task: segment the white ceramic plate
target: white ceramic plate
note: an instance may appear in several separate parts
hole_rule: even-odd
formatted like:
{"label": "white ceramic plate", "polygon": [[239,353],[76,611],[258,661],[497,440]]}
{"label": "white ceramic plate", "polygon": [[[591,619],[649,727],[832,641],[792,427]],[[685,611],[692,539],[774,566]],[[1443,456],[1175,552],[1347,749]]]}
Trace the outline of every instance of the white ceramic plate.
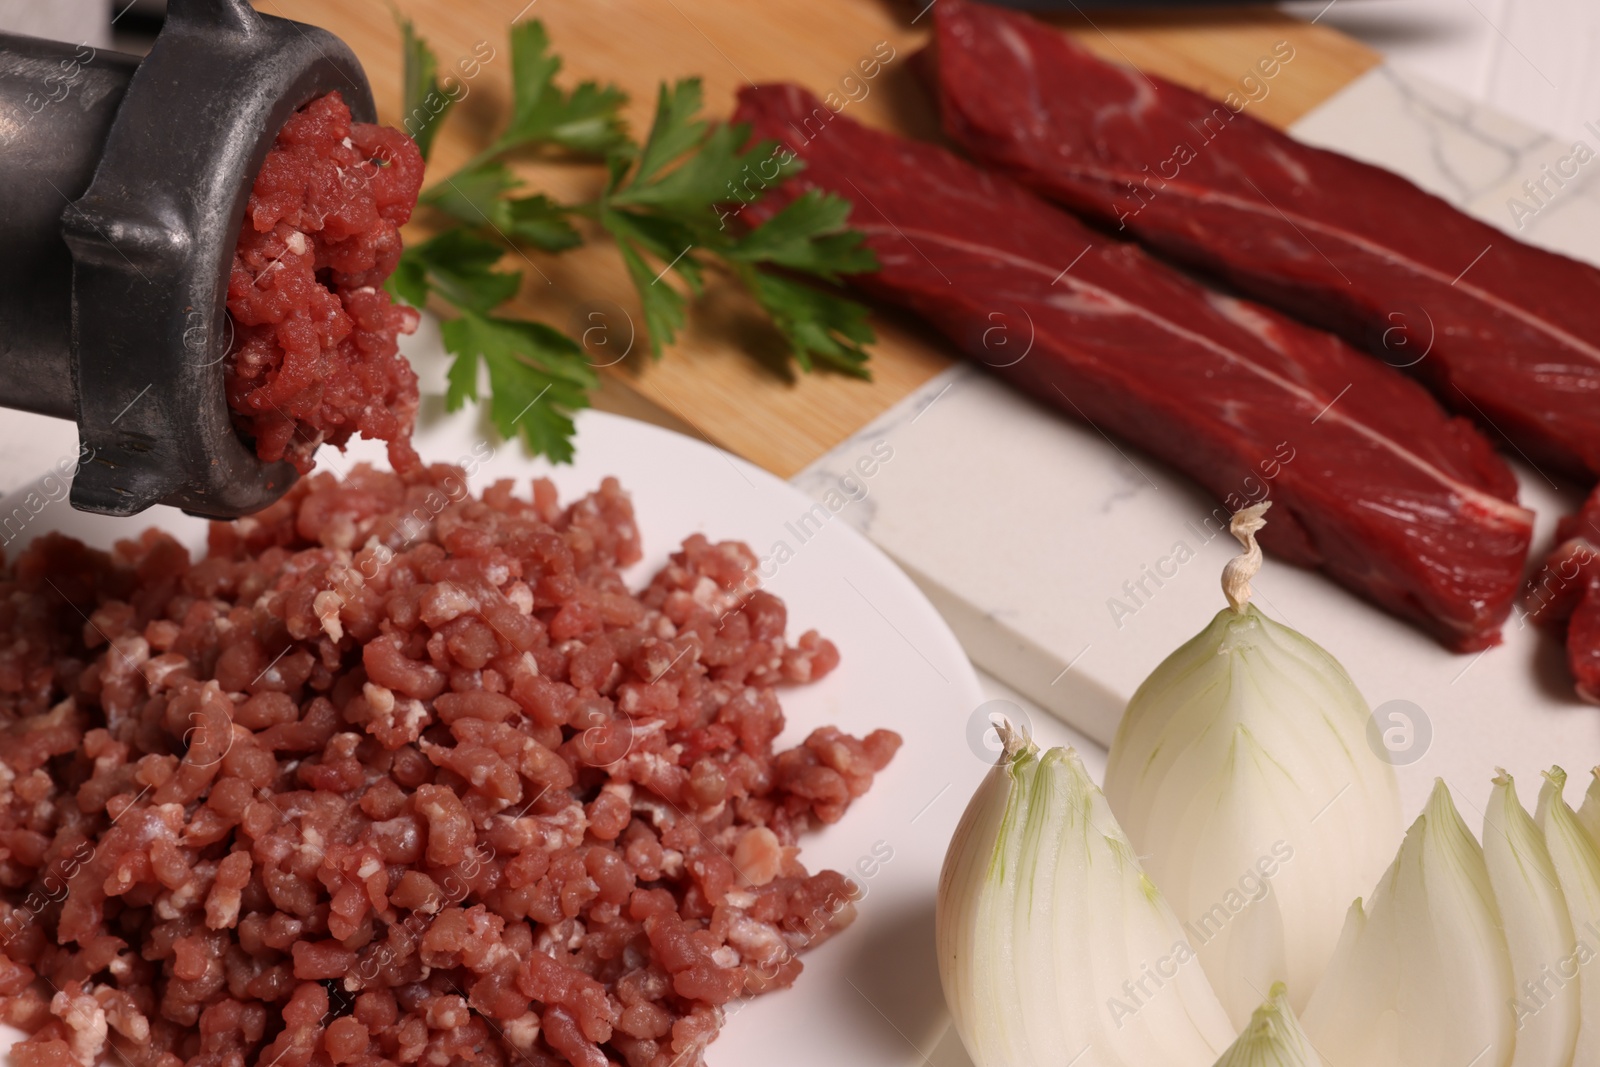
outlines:
{"label": "white ceramic plate", "polygon": [[[689,533],[744,541],[765,558],[783,541],[792,553],[766,584],[788,604],[791,637],[814,626],[836,643],[843,654],[840,668],[819,683],[782,692],[788,728],[781,742],[796,743],[815,726],[833,723],[859,735],[879,727],[897,730],[906,741],[893,763],[841,822],[811,837],[801,855],[811,870],[829,867],[853,874],[866,891],[854,926],[805,957],[805,971],[794,988],[731,1007],[729,1024],[707,1056],[714,1066],[910,1065],[924,1063],[946,1025],[933,948],[933,912],[938,871],[949,834],[986,766],[966,741],[969,720],[983,700],[972,667],[943,620],[911,581],[872,544],[786,482],[697,440],[614,415],[588,411],[579,416],[576,463],[555,469],[502,442],[471,479],[478,488],[497,478],[516,478],[524,495],[531,476],[550,476],[569,500],[613,473],[634,496],[646,557],[628,576],[641,585]],[[196,547],[203,546],[205,524],[162,507],[130,521],[82,515],[60,501],[44,508],[7,550],[47,529],[60,529],[101,546],[155,524]],[[71,434],[8,414],[0,424],[0,486],[16,488],[72,447]],[[455,462],[485,439],[472,412],[445,417],[431,401],[415,442],[429,461]],[[327,458],[336,470],[383,454],[364,442]]]}

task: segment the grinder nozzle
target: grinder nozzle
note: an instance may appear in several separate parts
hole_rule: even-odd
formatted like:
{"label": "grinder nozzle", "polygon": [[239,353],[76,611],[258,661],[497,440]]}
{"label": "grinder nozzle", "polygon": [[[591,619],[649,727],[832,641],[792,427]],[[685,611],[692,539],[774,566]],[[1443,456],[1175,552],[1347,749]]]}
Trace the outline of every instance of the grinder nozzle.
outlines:
{"label": "grinder nozzle", "polygon": [[253,181],[282,123],[309,100],[337,89],[358,121],[374,121],[372,94],[359,63],[344,42],[321,29],[258,13],[244,0],[171,0],[165,25],[145,58],[0,33],[0,233],[0,405],[76,421],[84,460],[74,480],[70,502],[80,510],[128,516],[159,502],[215,519],[248,515],[277,499],[296,478],[288,462],[263,463],[234,427],[225,396],[223,363],[233,339],[225,304],[230,268]]}

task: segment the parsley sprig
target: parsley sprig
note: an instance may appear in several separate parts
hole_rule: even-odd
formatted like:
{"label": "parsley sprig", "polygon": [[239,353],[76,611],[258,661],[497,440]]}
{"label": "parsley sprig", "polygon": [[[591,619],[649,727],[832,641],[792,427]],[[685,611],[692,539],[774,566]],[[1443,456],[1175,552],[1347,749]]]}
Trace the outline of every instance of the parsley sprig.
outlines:
{"label": "parsley sprig", "polygon": [[[420,199],[455,223],[433,238],[407,248],[388,285],[397,298],[420,308],[432,294],[454,310],[442,327],[445,348],[453,355],[446,406],[452,411],[479,397],[480,366],[487,368],[490,419],[504,436],[520,436],[531,450],[561,462],[571,459],[572,412],[585,406],[599,378],[578,342],[548,325],[496,311],[520,290],[522,272],[500,269],[508,240],[554,254],[584,243],[574,219],[592,220],[615,242],[642,306],[651,355],[657,359],[686,324],[690,300],[703,292],[708,271],[719,270],[738,280],[764,311],[803,371],[823,366],[868,379],[866,346],[875,341],[865,307],[841,294],[839,277],[876,270],[877,262],[860,233],[848,229],[849,201],[810,189],[757,227],[739,226],[735,209],[793,174],[799,165],[772,140],[749,144],[749,127],[703,120],[701,83],[692,78],[661,86],[651,127],[642,145],[631,137],[620,112],[627,98],[617,87],[588,80],[566,90],[555,83],[562,64],[540,22],[528,21],[511,28],[512,106],[506,129],[468,163],[425,189]],[[508,156],[530,154],[604,165],[606,178],[595,200],[566,204],[528,189],[507,163]],[[406,114],[432,116],[411,134],[426,157],[448,105],[437,79],[437,59],[408,22],[402,22]]]}

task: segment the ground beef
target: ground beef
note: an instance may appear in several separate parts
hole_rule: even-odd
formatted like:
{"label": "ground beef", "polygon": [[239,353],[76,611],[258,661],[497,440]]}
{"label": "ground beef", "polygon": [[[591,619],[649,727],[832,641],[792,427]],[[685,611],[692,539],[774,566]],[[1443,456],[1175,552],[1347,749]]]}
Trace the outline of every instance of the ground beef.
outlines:
{"label": "ground beef", "polygon": [[0,1018],[32,1034],[11,1053],[16,1067],[81,1067],[102,1058],[132,1067],[414,1063],[682,1067],[699,1064],[730,999],[790,985],[800,970],[798,955],[850,922],[854,886],[839,872],[808,873],[796,854],[803,830],[839,819],[896,752],[900,738],[883,730],[858,739],[825,727],[787,751],[774,748],[784,722],[775,687],[823,677],[839,662],[835,646],[811,631],[789,644],[784,603],[754,585],[755,556],[744,546],[692,536],[636,596],[619,573],[641,555],[631,504],[614,479],[565,509],[543,479],[521,500],[506,481],[472,497],[455,468],[433,467],[400,476],[359,466],[345,482],[318,473],[256,517],[213,526],[203,560],[155,530],[104,553],[54,534],[37,540],[0,577]]}
{"label": "ground beef", "polygon": [[392,304],[383,286],[402,252],[399,230],[416,206],[424,164],[413,141],[398,130],[351,121],[350,111],[336,91],[313,101],[291,117],[278,134],[255,181],[231,269],[227,305],[235,333],[226,362],[226,392],[237,423],[265,461],[287,458],[304,474],[312,468],[315,449],[324,442],[341,446],[356,434],[386,441],[393,468],[406,471],[420,464],[409,442],[418,403],[417,379],[398,349],[398,335],[416,330],[417,311]]}

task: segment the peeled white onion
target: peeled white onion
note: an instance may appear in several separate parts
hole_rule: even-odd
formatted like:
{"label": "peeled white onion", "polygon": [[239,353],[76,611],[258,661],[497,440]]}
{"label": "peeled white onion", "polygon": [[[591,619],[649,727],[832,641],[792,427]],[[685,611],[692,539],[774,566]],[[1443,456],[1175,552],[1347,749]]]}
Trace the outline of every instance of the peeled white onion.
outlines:
{"label": "peeled white onion", "polygon": [[1162,662],[1134,694],[1111,748],[1105,790],[1112,809],[1179,917],[1235,1027],[1243,1027],[1273,982],[1286,981],[1297,1007],[1303,1007],[1333,953],[1350,901],[1369,892],[1395,853],[1403,829],[1395,771],[1366,740],[1370,709],[1340,664],[1317,644],[1248,605],[1248,582],[1261,558],[1252,536],[1263,520],[1255,507],[1236,515],[1233,529],[1248,551],[1230,564],[1224,582],[1230,602],[1203,631]]}
{"label": "peeled white onion", "polygon": [[1577,979],[1581,1019],[1574,1062],[1579,1067],[1600,1063],[1600,971],[1594,967],[1595,937],[1600,934],[1600,848],[1562,796],[1567,776],[1559,767],[1548,772],[1539,799],[1537,816],[1564,896],[1575,935],[1589,951],[1578,958]]}
{"label": "peeled white onion", "polygon": [[1102,796],[1071,749],[1041,750],[1005,727],[1005,752],[971,800],[951,842],[940,878],[936,926],[940,973],[954,1025],[976,1067],[1209,1067],[1235,1036],[1172,911],[1145,873]]}
{"label": "peeled white onion", "polygon": [[1255,1010],[1248,1025],[1213,1067],[1323,1067],[1322,1061],[1297,1020],[1282,982],[1272,987],[1267,1002]]}
{"label": "peeled white onion", "polygon": [[1328,1067],[1510,1067],[1515,1039],[1512,968],[1500,913],[1480,844],[1457,813],[1447,788],[1440,780],[1365,909],[1358,900],[1351,910],[1334,958],[1300,1020]]}
{"label": "peeled white onion", "polygon": [[1558,974],[1563,961],[1575,960],[1576,944],[1568,909],[1544,835],[1518,799],[1511,775],[1499,772],[1485,814],[1483,844],[1486,866],[1502,919],[1511,960],[1516,1001],[1512,1004],[1517,1036],[1511,1067],[1570,1067],[1579,1029],[1579,992],[1575,974],[1562,979]]}

